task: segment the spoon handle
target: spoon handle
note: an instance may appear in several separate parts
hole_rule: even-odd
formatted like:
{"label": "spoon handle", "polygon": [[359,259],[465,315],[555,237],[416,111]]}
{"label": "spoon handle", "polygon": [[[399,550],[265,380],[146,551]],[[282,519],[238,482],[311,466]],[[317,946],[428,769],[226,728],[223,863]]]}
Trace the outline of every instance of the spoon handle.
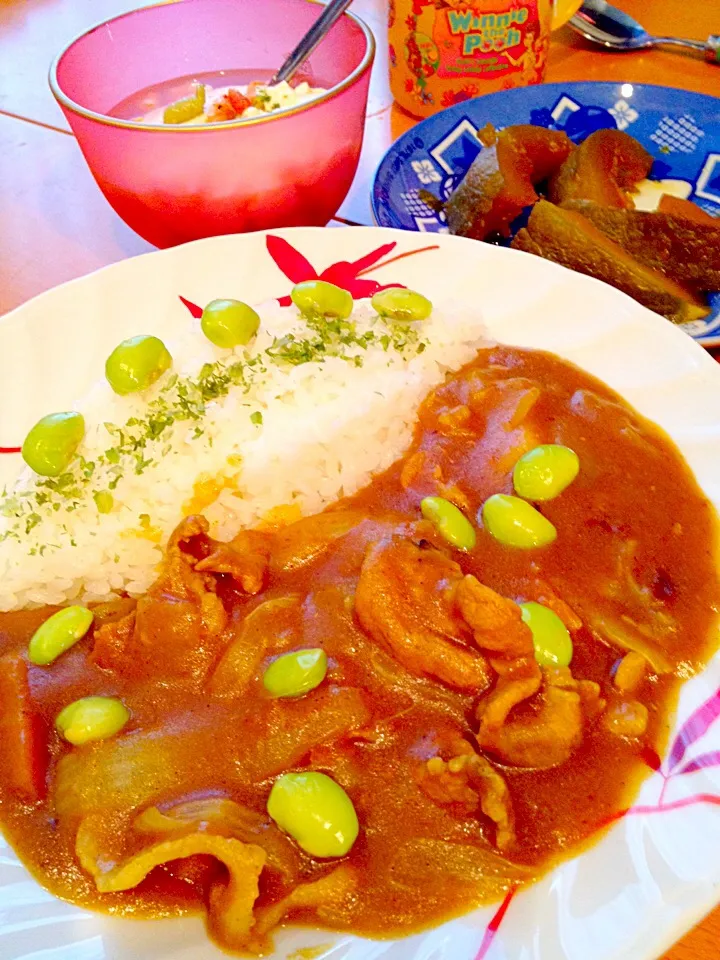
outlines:
{"label": "spoon handle", "polygon": [[330,0],[318,18],[303,37],[273,77],[269,84],[275,84],[285,80],[289,80],[302,63],[306,60],[319,44],[335,23],[351,4],[353,0]]}
{"label": "spoon handle", "polygon": [[708,62],[720,65],[720,35],[710,35],[707,40],[705,46],[705,57]]}
{"label": "spoon handle", "polygon": [[705,58],[709,63],[720,64],[720,36],[711,34],[705,42],[671,37],[660,37],[654,38],[655,44],[681,46],[701,51],[705,54]]}

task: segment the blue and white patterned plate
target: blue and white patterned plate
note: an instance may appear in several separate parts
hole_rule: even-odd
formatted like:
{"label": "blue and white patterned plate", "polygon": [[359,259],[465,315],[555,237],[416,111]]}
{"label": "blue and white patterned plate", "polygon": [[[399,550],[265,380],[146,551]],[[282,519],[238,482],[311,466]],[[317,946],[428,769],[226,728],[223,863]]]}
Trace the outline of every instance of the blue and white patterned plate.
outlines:
{"label": "blue and white patterned plate", "polygon": [[[444,215],[422,200],[425,192],[446,200],[482,148],[475,134],[489,122],[499,129],[513,124],[528,123],[565,131],[576,144],[596,129],[616,127],[634,136],[655,158],[650,179],[666,182],[667,192],[692,200],[708,213],[720,218],[720,99],[661,86],[608,82],[580,82],[541,85],[492,94],[458,103],[425,120],[402,136],[388,151],[376,172],[372,195],[373,212],[378,225],[430,233],[447,233]],[[713,310],[707,318],[683,325],[686,332],[705,346],[720,345],[720,291],[709,296]]]}

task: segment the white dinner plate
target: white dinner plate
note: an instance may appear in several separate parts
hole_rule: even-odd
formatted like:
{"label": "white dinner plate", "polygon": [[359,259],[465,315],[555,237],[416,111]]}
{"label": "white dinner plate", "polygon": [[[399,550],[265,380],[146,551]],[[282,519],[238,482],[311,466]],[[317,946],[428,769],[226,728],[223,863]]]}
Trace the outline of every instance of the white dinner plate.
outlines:
{"label": "white dinner plate", "polygon": [[[66,409],[92,382],[118,340],[141,332],[162,335],[188,320],[180,295],[201,305],[216,297],[235,297],[252,302],[287,295],[295,281],[312,277],[338,262],[357,261],[386,244],[396,245],[377,258],[383,263],[400,254],[426,249],[373,269],[370,256],[362,279],[413,286],[439,304],[451,301],[480,310],[491,337],[513,345],[551,350],[604,380],[640,412],[664,428],[680,448],[709,499],[720,506],[720,367],[696,344],[676,327],[610,287],[530,255],[450,236],[425,236],[384,228],[300,229],[275,231],[303,256],[282,262],[292,279],[270,257],[265,233],[214,238],[128,260],[45,293],[0,320],[0,446],[15,446],[35,420],[52,409]],[[683,687],[676,726],[661,770],[646,779],[635,807],[595,845],[499,906],[487,908],[405,940],[384,943],[298,927],[278,934],[274,960],[287,960],[301,947],[323,946],[316,957],[349,960],[654,960],[720,900],[720,722],[720,655]],[[201,920],[136,921],[107,918],[58,901],[35,883],[0,838],[0,958],[6,960],[209,960],[226,956],[208,941]],[[0,455],[0,473],[7,477],[17,468],[16,454]]]}

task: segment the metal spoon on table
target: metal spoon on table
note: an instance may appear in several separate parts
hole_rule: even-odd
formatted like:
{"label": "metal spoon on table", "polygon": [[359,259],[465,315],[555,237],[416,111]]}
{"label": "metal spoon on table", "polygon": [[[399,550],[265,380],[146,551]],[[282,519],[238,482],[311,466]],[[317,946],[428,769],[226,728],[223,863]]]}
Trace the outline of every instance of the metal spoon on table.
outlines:
{"label": "metal spoon on table", "polygon": [[585,0],[579,10],[570,20],[568,25],[587,39],[606,48],[623,52],[651,48],[657,45],[671,45],[684,47],[703,52],[707,61],[711,63],[720,64],[720,35],[710,35],[706,42],[672,37],[657,37],[650,34],[636,21],[626,13],[612,6],[604,0]]}
{"label": "metal spoon on table", "polygon": [[351,4],[353,0],[330,0],[318,18],[309,29],[269,82],[272,85],[289,80],[315,49],[333,26]]}

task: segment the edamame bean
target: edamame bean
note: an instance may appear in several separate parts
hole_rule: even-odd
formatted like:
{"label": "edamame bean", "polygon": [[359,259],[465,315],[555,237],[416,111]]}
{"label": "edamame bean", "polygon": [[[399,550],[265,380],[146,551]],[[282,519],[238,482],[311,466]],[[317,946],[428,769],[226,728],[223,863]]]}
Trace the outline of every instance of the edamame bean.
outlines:
{"label": "edamame bean", "polygon": [[29,660],[36,665],[45,666],[55,661],[58,657],[86,635],[94,619],[94,613],[84,606],[74,605],[57,611],[41,624],[30,639],[28,650]]}
{"label": "edamame bean", "polygon": [[556,539],[557,532],[553,524],[535,509],[532,505],[517,497],[503,494],[494,494],[481,507],[482,520],[489,533],[502,544],[522,549],[530,549],[548,545]]}
{"label": "edamame bean", "polygon": [[472,550],[476,543],[476,533],[474,527],[459,509],[451,502],[441,497],[427,496],[421,502],[421,511],[424,517],[435,525],[442,537],[452,545],[463,551]]}
{"label": "edamame bean", "polygon": [[530,601],[520,604],[523,620],[529,627],[532,633],[536,660],[541,667],[567,667],[571,663],[573,652],[573,646],[571,637],[564,623],[556,613],[547,607],[534,601]]}
{"label": "edamame bean", "polygon": [[49,414],[37,422],[28,433],[22,446],[22,457],[30,468],[42,476],[57,477],[66,471],[72,461],[85,433],[85,423],[82,414],[72,411]]}
{"label": "edamame bean", "polygon": [[201,321],[201,327],[206,337],[215,345],[222,348],[233,348],[239,345],[245,345],[254,337],[259,328],[260,318],[256,311],[246,303],[232,299],[217,299],[210,302],[203,310]]}
{"label": "edamame bean", "polygon": [[548,444],[535,447],[518,460],[514,468],[513,477],[515,491],[520,497],[535,501],[546,501],[558,496],[574,481],[579,471],[579,457],[570,447],[554,444]]}
{"label": "edamame bean", "polygon": [[106,361],[105,372],[108,383],[117,394],[124,395],[147,389],[164,373],[170,368],[173,359],[161,339],[154,336],[146,335],[139,335],[123,341],[115,348]]}
{"label": "edamame bean", "polygon": [[55,723],[58,732],[69,742],[75,746],[112,737],[124,727],[130,718],[130,714],[122,701],[116,698],[100,696],[90,696],[73,702],[64,708],[57,717]]}
{"label": "edamame bean", "polygon": [[163,115],[163,122],[167,124],[182,124],[199,116],[203,113],[205,102],[205,89],[204,85],[197,85],[193,96],[176,101],[168,105],[165,109]]}
{"label": "edamame bean", "polygon": [[351,315],[353,308],[353,299],[350,293],[344,289],[328,282],[320,280],[308,280],[298,284],[291,290],[291,298],[302,314],[312,317],[322,316],[333,318],[346,319]]}
{"label": "edamame bean", "polygon": [[432,303],[425,297],[415,291],[403,288],[391,288],[377,293],[371,298],[371,304],[380,316],[397,321],[406,322],[422,321],[428,318],[432,311]]}
{"label": "edamame bean", "polygon": [[312,856],[320,858],[341,857],[348,853],[357,838],[359,827],[357,816],[351,800],[342,788],[326,774],[311,772],[284,774],[275,781],[267,803],[267,812],[280,828],[292,836],[303,850]]}
{"label": "edamame bean", "polygon": [[287,653],[270,664],[263,676],[263,685],[272,697],[298,697],[316,688],[324,680],[327,670],[327,656],[324,650],[316,648]]}

